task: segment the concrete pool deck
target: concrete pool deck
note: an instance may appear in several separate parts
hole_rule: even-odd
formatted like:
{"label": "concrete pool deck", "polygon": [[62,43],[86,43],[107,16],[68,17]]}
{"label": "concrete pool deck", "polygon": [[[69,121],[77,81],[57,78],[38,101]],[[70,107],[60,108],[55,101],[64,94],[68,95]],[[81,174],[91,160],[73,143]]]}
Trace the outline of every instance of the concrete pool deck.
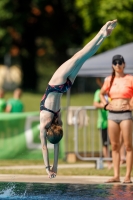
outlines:
{"label": "concrete pool deck", "polygon": [[[63,183],[82,184],[105,184],[105,181],[112,177],[108,176],[81,176],[83,175],[77,176],[79,175],[71,176],[67,176],[57,175],[57,177],[53,179],[49,179],[47,175],[31,175],[13,174],[0,174],[0,182],[23,182],[42,183]],[[20,166],[0,166],[0,169],[44,169],[44,165],[28,165],[23,166],[19,165]],[[95,167],[95,164],[59,164],[58,167],[58,169],[65,168],[69,169],[70,168],[86,168]],[[121,177],[121,182],[119,183],[112,183],[115,184],[123,184],[124,178],[125,177]],[[133,183],[132,184],[133,186]]]}
{"label": "concrete pool deck", "polygon": [[[111,177],[107,176],[60,176],[60,175],[53,179],[49,179],[47,175],[26,175],[14,174],[16,175],[10,174],[0,174],[0,182],[21,182],[38,183],[60,183],[83,184],[108,184],[104,182],[106,181]],[[115,184],[123,184],[124,177],[121,177],[121,182],[119,183],[112,183]],[[133,185],[133,182],[132,184],[129,185]]]}

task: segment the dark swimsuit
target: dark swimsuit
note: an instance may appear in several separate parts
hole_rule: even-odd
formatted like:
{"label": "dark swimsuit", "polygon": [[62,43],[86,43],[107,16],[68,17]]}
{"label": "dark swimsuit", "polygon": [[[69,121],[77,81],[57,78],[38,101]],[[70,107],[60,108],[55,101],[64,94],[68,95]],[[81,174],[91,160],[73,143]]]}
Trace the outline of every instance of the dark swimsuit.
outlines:
{"label": "dark swimsuit", "polygon": [[59,114],[60,108],[57,112],[53,112],[55,111],[49,109],[45,107],[45,101],[49,93],[54,92],[60,93],[64,93],[67,92],[68,89],[72,86],[72,82],[67,78],[67,79],[66,83],[65,83],[61,85],[48,85],[48,86],[44,95],[43,95],[42,99],[40,103],[40,111],[45,110],[54,114],[54,116],[57,116],[58,112]]}

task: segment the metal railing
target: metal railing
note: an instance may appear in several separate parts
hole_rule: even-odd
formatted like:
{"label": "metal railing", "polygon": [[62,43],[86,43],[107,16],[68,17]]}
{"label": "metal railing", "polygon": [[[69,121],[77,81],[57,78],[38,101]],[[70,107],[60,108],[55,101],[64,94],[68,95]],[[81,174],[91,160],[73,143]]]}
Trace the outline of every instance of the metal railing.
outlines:
{"label": "metal railing", "polygon": [[[84,106],[82,107],[76,107],[74,111],[74,114],[72,118],[72,124],[70,125],[71,130],[70,132],[68,126],[67,128],[68,132],[67,139],[66,143],[71,140],[68,139],[70,134],[72,135],[73,139],[74,147],[73,151],[78,159],[80,160],[87,161],[95,161],[96,163],[96,168],[99,169],[103,167],[103,161],[113,160],[112,159],[111,157],[103,157],[102,150],[102,143],[101,134],[99,130],[97,128],[97,109],[93,106]],[[75,108],[73,107],[67,111],[67,114]],[[108,150],[110,152],[111,148],[109,145]],[[72,133],[72,132],[74,132],[73,136]],[[72,131],[72,127],[73,125],[73,129]],[[81,122],[82,120],[82,124]]]}

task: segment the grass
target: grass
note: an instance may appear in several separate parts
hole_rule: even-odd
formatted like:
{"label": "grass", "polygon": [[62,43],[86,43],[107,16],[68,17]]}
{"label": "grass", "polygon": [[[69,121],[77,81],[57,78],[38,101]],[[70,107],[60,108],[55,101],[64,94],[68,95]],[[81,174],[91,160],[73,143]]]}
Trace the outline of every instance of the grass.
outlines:
{"label": "grass", "polygon": [[[67,176],[67,175],[71,176],[75,176],[79,175],[84,176],[94,176],[92,175],[99,176],[113,176],[113,169],[108,170],[106,167],[102,169],[88,168],[79,168],[73,167],[75,168],[71,168],[67,169],[68,168],[62,169],[58,169],[58,175],[62,175]],[[44,169],[0,169],[0,174],[17,174],[34,175],[47,175],[44,166]],[[39,165],[43,165],[43,161],[41,160],[5,160],[1,160],[0,162],[0,166],[24,166]],[[126,171],[126,167],[125,166],[121,166],[123,167],[120,167],[120,174],[121,176],[125,176]],[[61,160],[59,160],[59,164],[65,164],[70,165],[70,164]],[[83,164],[86,162],[77,161],[76,164],[81,163],[79,164]],[[51,161],[50,159],[50,163],[53,163],[52,159]],[[133,173],[132,174],[133,176]]]}
{"label": "grass", "polygon": [[[22,98],[21,99],[24,104],[25,109],[24,111],[26,112],[39,111],[39,107],[41,98],[42,98],[43,94],[33,93],[27,92],[23,92]],[[93,94],[91,93],[86,93],[84,94],[75,94],[70,96],[70,106],[81,106],[92,105],[93,103]],[[67,94],[65,93],[62,97],[61,101],[61,105],[62,107],[66,107],[67,105]],[[11,92],[7,92],[5,95],[5,99],[8,100],[10,98],[12,98],[12,94]]]}
{"label": "grass", "polygon": [[[67,176],[94,176],[92,175],[99,176],[113,176],[113,172],[112,170],[102,169],[99,170],[91,168],[87,169],[89,168],[82,169],[84,168],[81,169],[77,168],[73,168],[68,170],[66,169],[59,169],[58,171],[58,175]],[[0,174],[17,174],[34,175],[47,175],[46,170],[45,172],[45,168],[43,169],[13,169],[15,170],[11,169],[7,170],[6,169],[4,170],[5,169],[0,169]],[[126,174],[124,173],[122,174],[120,175],[123,176]]]}

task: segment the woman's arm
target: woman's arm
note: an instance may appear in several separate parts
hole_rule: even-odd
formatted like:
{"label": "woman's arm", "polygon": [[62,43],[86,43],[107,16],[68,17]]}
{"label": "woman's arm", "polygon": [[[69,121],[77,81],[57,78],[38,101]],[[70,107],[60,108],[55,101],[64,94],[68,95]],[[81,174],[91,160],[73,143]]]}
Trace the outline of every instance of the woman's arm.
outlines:
{"label": "woman's arm", "polygon": [[44,129],[42,130],[40,130],[40,138],[42,147],[42,151],[44,163],[46,168],[47,174],[50,169],[49,158],[49,157],[47,145],[46,132],[46,130]]}
{"label": "woman's arm", "polygon": [[104,107],[107,103],[108,103],[105,98],[105,96],[106,92],[104,88],[102,87],[100,91],[100,99],[103,104]]}
{"label": "woman's arm", "polygon": [[5,112],[10,113],[12,108],[13,107],[9,104],[7,104],[5,110]]}
{"label": "woman's arm", "polygon": [[133,97],[132,97],[129,102],[129,110],[133,111]]}
{"label": "woman's arm", "polygon": [[54,171],[54,176],[56,176],[57,172],[58,161],[59,147],[59,143],[55,144],[54,145],[54,161],[52,169],[53,173]]}
{"label": "woman's arm", "polygon": [[94,106],[97,108],[103,108],[104,107],[102,102],[98,102],[94,101],[93,103],[93,107]]}
{"label": "woman's arm", "polygon": [[102,87],[100,91],[100,99],[103,104],[104,109],[107,110],[111,110],[109,111],[113,110],[113,105],[112,107],[111,101],[107,100],[108,99],[104,97],[107,95],[106,89],[105,91],[104,87]]}
{"label": "woman's arm", "polygon": [[54,178],[54,176],[55,178],[54,173],[51,169],[51,167],[49,161],[49,154],[47,146],[47,140],[46,136],[47,132],[46,129],[41,129],[40,132],[40,141],[41,139],[42,150],[43,158],[46,170],[47,173],[49,178]]}
{"label": "woman's arm", "polygon": [[[56,176],[57,172],[58,161],[59,149],[59,143],[55,144],[54,145],[54,161],[52,169],[53,173],[54,171],[54,176]],[[58,124],[58,125],[62,126],[63,124],[61,118],[61,114],[59,111],[58,116],[57,120]]]}

